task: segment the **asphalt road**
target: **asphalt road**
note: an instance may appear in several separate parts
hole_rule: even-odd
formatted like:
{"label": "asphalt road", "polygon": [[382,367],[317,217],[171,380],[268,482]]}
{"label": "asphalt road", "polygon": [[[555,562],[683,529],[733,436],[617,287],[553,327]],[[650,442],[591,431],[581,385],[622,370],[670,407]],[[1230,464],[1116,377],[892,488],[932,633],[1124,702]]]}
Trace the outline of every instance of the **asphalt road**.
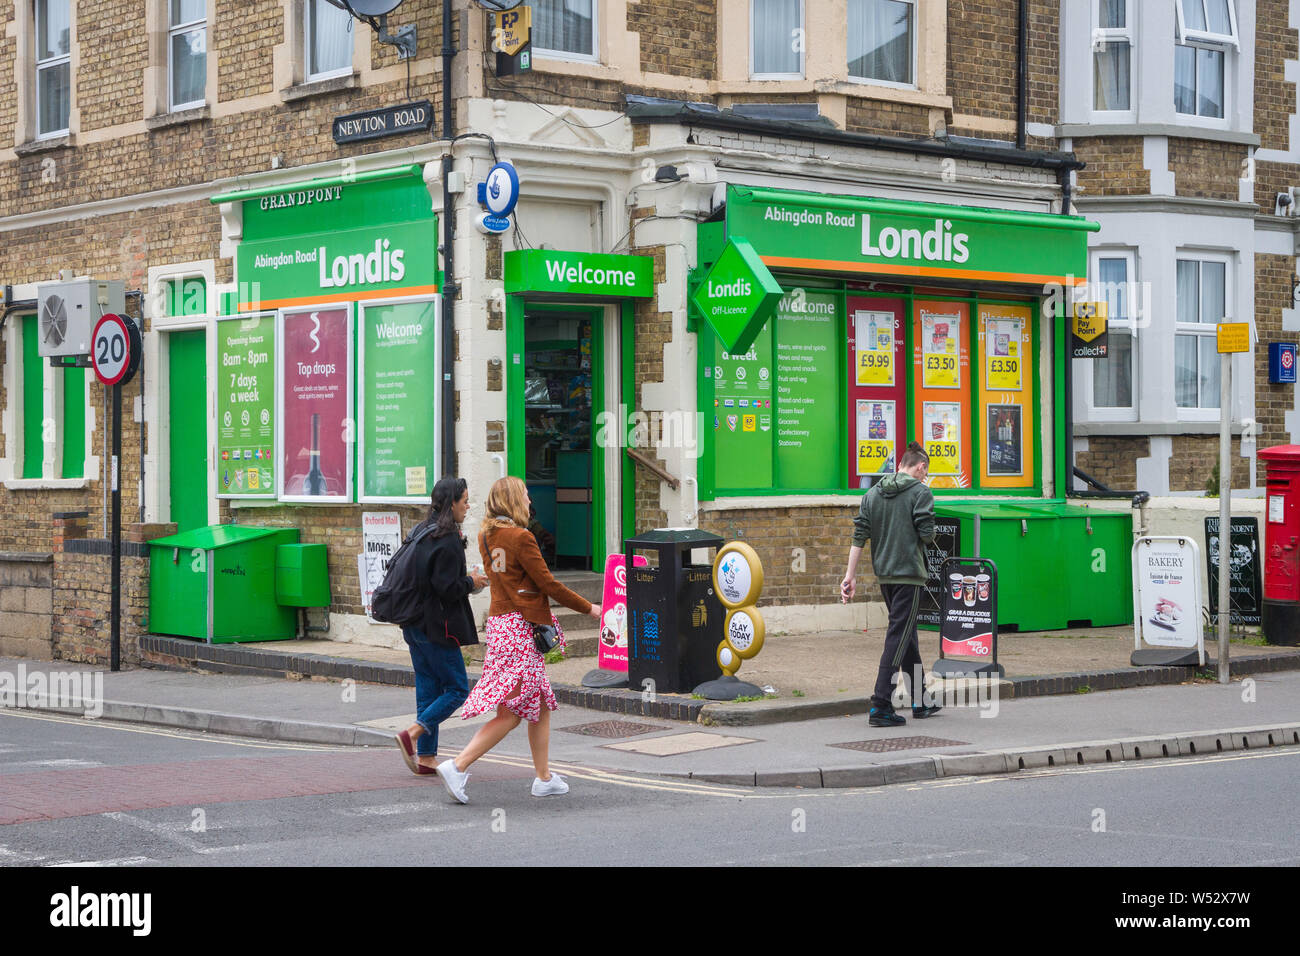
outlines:
{"label": "asphalt road", "polygon": [[280,744],[58,717],[31,712],[0,712],[0,866],[534,865],[921,866],[1295,866],[1300,860],[1299,747],[1198,758],[1086,767],[994,777],[950,779],[861,790],[760,790],[677,781],[556,764],[573,788],[564,798],[531,797],[532,766],[518,757],[489,757],[473,767],[467,807],[452,803],[436,778],[414,778],[391,752]]}

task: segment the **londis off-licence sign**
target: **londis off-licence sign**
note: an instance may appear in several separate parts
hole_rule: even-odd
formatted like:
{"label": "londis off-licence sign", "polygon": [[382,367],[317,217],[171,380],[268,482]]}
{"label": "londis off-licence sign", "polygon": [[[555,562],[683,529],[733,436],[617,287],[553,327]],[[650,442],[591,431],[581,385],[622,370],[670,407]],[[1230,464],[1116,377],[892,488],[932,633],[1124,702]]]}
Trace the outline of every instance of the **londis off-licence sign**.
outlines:
{"label": "londis off-licence sign", "polygon": [[716,333],[728,351],[734,353],[747,351],[769,317],[775,310],[784,293],[751,244],[744,238],[733,236],[708,272],[690,300]]}
{"label": "londis off-licence sign", "polygon": [[747,238],[767,267],[880,274],[919,278],[950,278],[1040,285],[1050,283],[1073,285],[1085,281],[1087,256],[1086,234],[1100,227],[1082,218],[866,198],[839,197],[789,191],[755,189],[733,186],[727,192],[727,234]]}

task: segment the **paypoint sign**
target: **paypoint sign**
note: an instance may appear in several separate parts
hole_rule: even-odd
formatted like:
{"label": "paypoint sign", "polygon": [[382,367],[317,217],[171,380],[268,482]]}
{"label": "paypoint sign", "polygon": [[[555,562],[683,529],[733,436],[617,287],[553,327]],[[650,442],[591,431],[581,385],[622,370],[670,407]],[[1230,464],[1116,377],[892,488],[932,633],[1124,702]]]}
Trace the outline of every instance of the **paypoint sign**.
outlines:
{"label": "paypoint sign", "polygon": [[729,353],[743,353],[749,348],[785,293],[747,239],[732,237],[690,300],[715,331]]}

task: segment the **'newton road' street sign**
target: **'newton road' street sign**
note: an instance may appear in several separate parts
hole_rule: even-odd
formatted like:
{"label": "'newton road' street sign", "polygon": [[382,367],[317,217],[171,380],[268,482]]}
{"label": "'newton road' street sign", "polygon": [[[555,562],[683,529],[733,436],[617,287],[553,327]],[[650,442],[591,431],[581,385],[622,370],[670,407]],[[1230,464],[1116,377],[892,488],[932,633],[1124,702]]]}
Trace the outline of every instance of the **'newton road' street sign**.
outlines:
{"label": "'newton road' street sign", "polygon": [[384,108],[348,114],[336,117],[333,122],[333,137],[336,144],[350,143],[421,131],[430,131],[433,126],[432,102],[426,100]]}

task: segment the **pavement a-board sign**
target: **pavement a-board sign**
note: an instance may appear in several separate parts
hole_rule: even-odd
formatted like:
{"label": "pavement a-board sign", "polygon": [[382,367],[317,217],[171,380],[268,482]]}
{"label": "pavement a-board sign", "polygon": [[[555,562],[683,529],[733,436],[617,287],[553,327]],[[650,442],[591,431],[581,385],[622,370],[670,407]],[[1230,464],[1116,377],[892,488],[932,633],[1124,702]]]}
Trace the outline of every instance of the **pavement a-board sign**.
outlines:
{"label": "pavement a-board sign", "polygon": [[936,628],[940,627],[944,584],[942,573],[944,562],[960,553],[960,524],[956,521],[937,517],[935,524],[935,542],[924,547],[927,572],[927,582],[920,600],[918,623]]}
{"label": "pavement a-board sign", "polygon": [[1199,549],[1195,541],[1186,537],[1142,537],[1134,543],[1132,553],[1134,592],[1135,649],[1130,661],[1134,665],[1192,666],[1205,664],[1202,621],[1200,608]]}
{"label": "pavement a-board sign", "polygon": [[1001,677],[1006,672],[997,661],[997,567],[990,559],[971,557],[950,557],[942,563],[941,572],[944,588],[941,598],[940,655],[932,670],[939,676],[953,676],[997,673]]}
{"label": "pavement a-board sign", "polygon": [[[1250,626],[1260,626],[1262,611],[1261,564],[1259,550],[1258,519],[1251,517],[1233,517],[1230,522],[1229,547],[1229,603],[1232,623]],[[1218,611],[1219,548],[1220,544],[1219,516],[1205,517],[1210,612],[1213,617]]]}

